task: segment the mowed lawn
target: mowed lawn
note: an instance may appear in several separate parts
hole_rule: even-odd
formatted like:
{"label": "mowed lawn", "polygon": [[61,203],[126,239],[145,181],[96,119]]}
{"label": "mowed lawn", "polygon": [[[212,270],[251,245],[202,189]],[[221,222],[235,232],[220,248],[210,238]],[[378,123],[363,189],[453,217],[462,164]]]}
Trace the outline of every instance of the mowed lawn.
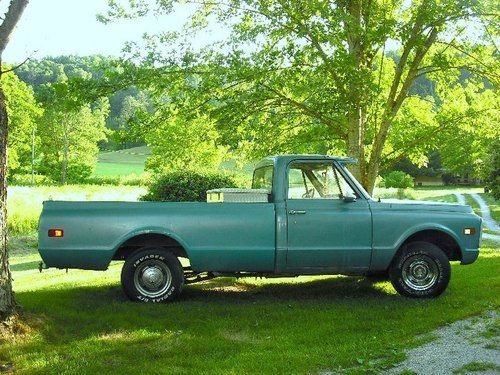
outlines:
{"label": "mowed lawn", "polygon": [[101,152],[98,156],[98,161],[94,175],[99,177],[120,176],[128,176],[133,174],[138,176],[144,173],[145,163],[146,159],[151,153],[147,147],[143,146],[144,147],[137,147],[111,152]]}
{"label": "mowed lawn", "polygon": [[428,333],[437,327],[466,317],[499,308],[500,288],[500,253],[487,241],[477,262],[469,266],[453,264],[452,277],[448,290],[438,299],[418,301],[404,298],[396,294],[390,283],[357,277],[307,277],[265,280],[224,278],[187,286],[179,301],[170,304],[152,305],[129,302],[123,295],[118,281],[122,263],[116,262],[106,272],[49,269],[40,274],[36,268],[38,257],[28,243],[24,250],[14,250],[11,261],[17,298],[24,308],[27,323],[16,337],[0,343],[0,363],[13,363],[17,373],[156,373],[183,374],[206,373],[229,374],[254,373],[294,374],[341,370],[353,373],[380,371],[403,358],[403,350],[433,338]]}

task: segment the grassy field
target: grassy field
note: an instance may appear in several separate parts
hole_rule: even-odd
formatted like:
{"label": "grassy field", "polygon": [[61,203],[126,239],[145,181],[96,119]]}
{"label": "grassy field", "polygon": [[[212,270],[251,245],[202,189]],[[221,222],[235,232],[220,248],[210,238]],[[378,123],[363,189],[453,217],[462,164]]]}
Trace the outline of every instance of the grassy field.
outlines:
{"label": "grassy field", "polygon": [[129,302],[122,293],[119,283],[120,262],[115,262],[106,272],[47,270],[40,274],[36,268],[38,258],[30,243],[13,251],[12,264],[16,294],[25,311],[25,323],[18,328],[19,334],[0,343],[0,363],[13,363],[17,373],[135,373],[140,365],[141,372],[178,374],[205,373],[230,374],[253,373],[312,373],[341,370],[350,373],[363,373],[380,371],[403,359],[403,350],[433,338],[427,334],[437,327],[466,317],[498,308],[500,291],[500,253],[486,243],[477,262],[470,266],[452,265],[452,279],[448,290],[439,299],[420,301],[410,300],[397,295],[388,282],[351,277],[303,277],[292,279],[262,280],[225,278],[186,287],[180,301],[165,305],[147,305]]}
{"label": "grassy field", "polygon": [[141,175],[144,171],[146,158],[151,154],[148,148],[144,146],[145,147],[136,147],[124,150],[109,152],[101,152],[98,156],[98,161],[94,175],[98,177],[120,176]]}
{"label": "grassy field", "polygon": [[10,235],[28,235],[36,231],[39,216],[42,209],[42,202],[49,199],[58,200],[84,201],[89,200],[135,201],[138,197],[146,192],[144,188],[129,186],[110,186],[88,185],[65,185],[67,186],[9,187],[8,192],[8,224]]}
{"label": "grassy field", "polygon": [[491,195],[482,193],[480,194],[479,194],[488,205],[489,206],[492,218],[498,222],[500,222],[500,201],[494,199]]}

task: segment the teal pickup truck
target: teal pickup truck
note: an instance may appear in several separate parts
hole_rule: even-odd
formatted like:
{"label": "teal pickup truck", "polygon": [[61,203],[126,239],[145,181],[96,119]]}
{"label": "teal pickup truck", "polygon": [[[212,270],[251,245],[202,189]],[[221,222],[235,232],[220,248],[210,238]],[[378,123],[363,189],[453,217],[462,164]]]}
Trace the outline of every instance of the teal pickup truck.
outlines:
{"label": "teal pickup truck", "polygon": [[157,303],[172,300],[181,293],[183,285],[219,276],[247,276],[286,277],[304,275],[387,275],[398,292],[405,296],[418,298],[439,296],[445,289],[450,279],[450,261],[458,261],[463,265],[473,263],[478,256],[481,233],[481,218],[474,214],[469,206],[428,202],[373,200],[345,167],[354,159],[316,155],[285,155],[265,158],[255,166],[252,188],[264,193],[265,201],[208,203],[200,202],[81,202],[45,201],[39,224],[39,251],[44,262],[40,267],[74,268],[105,271],[112,260],[125,260],[121,280],[124,292],[132,300]]}

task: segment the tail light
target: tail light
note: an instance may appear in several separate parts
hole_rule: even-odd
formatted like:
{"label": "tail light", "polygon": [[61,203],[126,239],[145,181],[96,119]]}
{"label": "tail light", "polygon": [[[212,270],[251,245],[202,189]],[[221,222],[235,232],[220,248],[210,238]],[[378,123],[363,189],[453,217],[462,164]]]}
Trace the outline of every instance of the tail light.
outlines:
{"label": "tail light", "polygon": [[64,236],[64,232],[63,229],[49,229],[48,232],[48,237],[62,237]]}

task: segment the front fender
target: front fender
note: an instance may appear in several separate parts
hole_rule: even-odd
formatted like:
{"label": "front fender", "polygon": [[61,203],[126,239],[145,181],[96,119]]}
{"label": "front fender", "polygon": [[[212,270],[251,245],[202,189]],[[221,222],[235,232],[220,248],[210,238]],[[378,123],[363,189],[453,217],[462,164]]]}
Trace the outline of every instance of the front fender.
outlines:
{"label": "front fender", "polygon": [[459,246],[462,256],[465,250],[465,247],[463,243],[456,234],[456,233],[447,227],[441,224],[433,223],[431,224],[418,225],[410,228],[402,234],[397,243],[394,249],[397,251],[405,241],[413,235],[420,232],[425,231],[431,230],[443,232],[453,238],[454,240]]}
{"label": "front fender", "polygon": [[453,230],[441,224],[435,223],[425,223],[427,224],[414,225],[404,231],[397,239],[394,243],[387,244],[384,246],[378,246],[374,243],[370,271],[383,271],[387,270],[394,256],[403,243],[409,239],[412,236],[420,232],[432,230],[441,232],[450,236],[459,246],[462,258],[466,257],[467,253],[466,248],[464,244]]}

